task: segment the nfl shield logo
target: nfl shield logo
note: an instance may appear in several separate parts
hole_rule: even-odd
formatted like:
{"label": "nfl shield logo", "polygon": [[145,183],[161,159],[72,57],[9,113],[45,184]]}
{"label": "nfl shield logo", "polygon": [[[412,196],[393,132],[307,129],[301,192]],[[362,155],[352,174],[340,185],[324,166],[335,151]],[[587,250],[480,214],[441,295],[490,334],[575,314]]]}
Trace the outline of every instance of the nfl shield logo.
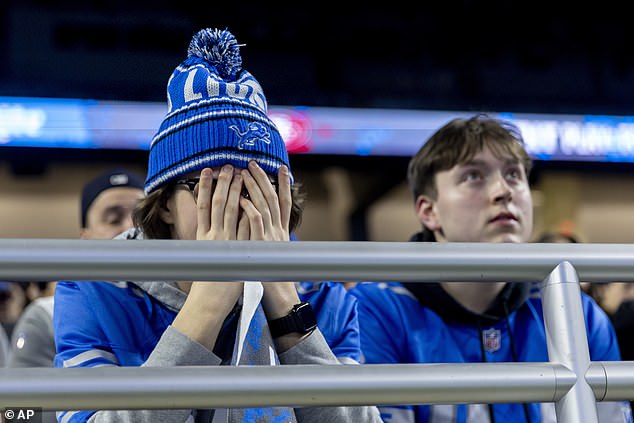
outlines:
{"label": "nfl shield logo", "polygon": [[485,351],[491,353],[496,351],[500,349],[501,343],[501,332],[497,329],[491,328],[482,332],[483,342]]}

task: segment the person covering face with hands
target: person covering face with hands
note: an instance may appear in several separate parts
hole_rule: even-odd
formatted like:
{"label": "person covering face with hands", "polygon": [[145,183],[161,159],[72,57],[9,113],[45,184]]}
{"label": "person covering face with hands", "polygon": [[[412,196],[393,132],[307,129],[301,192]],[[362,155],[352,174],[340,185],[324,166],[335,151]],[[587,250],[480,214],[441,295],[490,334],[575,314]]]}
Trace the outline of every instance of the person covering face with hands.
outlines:
{"label": "person covering face with hands", "polygon": [[[216,170],[205,167],[201,172],[177,181],[173,195],[167,201],[166,206],[161,212],[161,219],[172,228],[172,239],[223,240],[257,240],[290,241],[289,225],[292,201],[288,168],[283,164],[278,173],[279,195],[266,174],[255,161],[251,161],[245,170],[227,164]],[[200,325],[199,316],[212,309],[222,316],[227,315],[242,293],[242,282],[232,282],[213,284],[202,282],[179,282],[179,288],[196,295],[189,295],[183,310],[192,310],[190,314],[182,313],[174,320],[174,326],[211,349],[220,329],[218,325],[208,328]],[[300,301],[294,282],[265,283],[262,306],[269,320],[284,316]],[[275,339],[281,350],[288,349],[306,334],[293,332]],[[210,301],[219,303],[214,307],[210,306]]]}
{"label": "person covering face with hands", "polygon": [[[182,281],[59,282],[55,299],[56,367],[128,366],[169,367],[178,366],[329,364],[357,363],[360,357],[359,333],[356,302],[339,283],[251,282]],[[291,173],[285,145],[277,129],[266,113],[266,100],[259,84],[252,75],[242,68],[238,42],[229,31],[205,29],[195,35],[190,44],[188,58],[175,69],[168,82],[168,112],[151,143],[144,198],[133,213],[135,227],[118,237],[123,239],[236,240],[260,240],[286,242],[301,220],[303,196]],[[58,417],[65,422],[292,422],[379,422],[377,407],[277,407],[203,410],[137,410],[63,411]]]}

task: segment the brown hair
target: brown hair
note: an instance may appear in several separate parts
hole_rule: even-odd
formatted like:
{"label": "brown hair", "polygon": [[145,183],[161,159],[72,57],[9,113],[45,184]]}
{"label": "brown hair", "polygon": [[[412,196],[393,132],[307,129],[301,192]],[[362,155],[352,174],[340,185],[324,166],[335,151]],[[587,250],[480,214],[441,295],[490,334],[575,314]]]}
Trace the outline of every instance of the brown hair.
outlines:
{"label": "brown hair", "polygon": [[[167,202],[174,190],[174,184],[172,183],[158,188],[142,200],[135,209],[133,213],[133,219],[134,225],[142,230],[146,239],[171,239],[171,233],[170,226],[163,221],[160,216],[160,210],[166,207]],[[289,226],[289,231],[292,232],[300,225],[303,213],[303,209],[305,201],[305,193],[301,191],[301,183],[295,182],[291,187],[291,194],[292,202]]]}
{"label": "brown hair", "polygon": [[411,159],[408,166],[407,175],[409,187],[415,202],[419,195],[427,195],[435,199],[437,195],[435,180],[435,176],[438,172],[448,170],[459,164],[466,163],[486,147],[490,148],[496,157],[509,156],[515,158],[522,164],[528,177],[533,163],[524,147],[524,141],[519,129],[511,123],[491,118],[484,114],[478,114],[468,119],[458,118],[452,120],[436,131]]}

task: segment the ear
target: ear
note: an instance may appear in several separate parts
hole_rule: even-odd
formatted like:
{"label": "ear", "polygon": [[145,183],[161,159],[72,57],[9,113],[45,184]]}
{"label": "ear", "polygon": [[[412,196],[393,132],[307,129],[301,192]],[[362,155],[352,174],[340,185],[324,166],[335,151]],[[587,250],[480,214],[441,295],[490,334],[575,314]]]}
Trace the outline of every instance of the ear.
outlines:
{"label": "ear", "polygon": [[170,198],[161,205],[159,209],[159,216],[163,222],[169,225],[173,225],[175,221],[175,217],[171,210],[171,198]]}
{"label": "ear", "polygon": [[419,220],[425,227],[433,232],[441,231],[441,223],[438,216],[436,212],[435,204],[435,200],[430,197],[426,195],[419,195],[416,200],[415,205],[415,211],[417,216]]}

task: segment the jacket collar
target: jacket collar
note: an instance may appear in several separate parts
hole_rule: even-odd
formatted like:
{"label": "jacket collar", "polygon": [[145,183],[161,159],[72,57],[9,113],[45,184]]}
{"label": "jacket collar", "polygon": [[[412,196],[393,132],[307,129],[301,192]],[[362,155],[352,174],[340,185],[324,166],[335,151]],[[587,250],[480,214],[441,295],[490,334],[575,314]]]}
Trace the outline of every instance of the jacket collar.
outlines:
{"label": "jacket collar", "polygon": [[[528,283],[512,282],[507,283],[488,309],[482,314],[475,313],[465,308],[446,292],[439,283],[402,283],[411,292],[421,305],[431,309],[445,320],[464,323],[471,323],[479,321],[485,324],[491,324],[506,318],[526,301],[530,293],[530,287]],[[427,242],[431,241],[422,231],[410,237],[410,241],[417,242]]]}

